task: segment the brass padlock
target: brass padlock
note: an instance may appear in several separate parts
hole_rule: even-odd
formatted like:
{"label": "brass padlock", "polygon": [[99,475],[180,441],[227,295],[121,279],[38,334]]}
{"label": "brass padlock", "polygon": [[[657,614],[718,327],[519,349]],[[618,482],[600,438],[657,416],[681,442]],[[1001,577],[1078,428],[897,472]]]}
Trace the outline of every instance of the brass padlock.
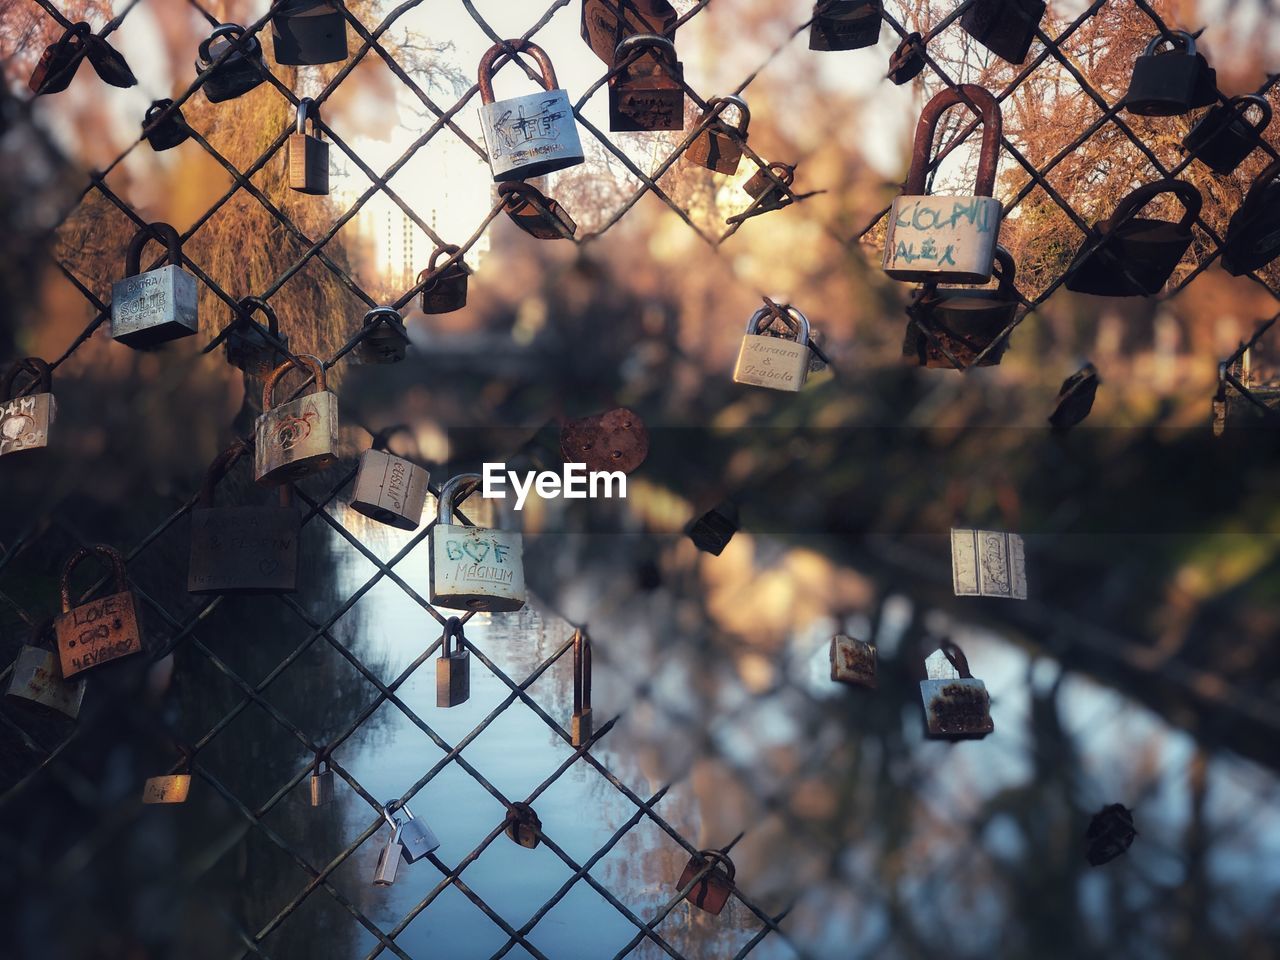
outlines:
{"label": "brass padlock", "polygon": [[571,721],[571,744],[575,747],[582,747],[592,739],[593,725],[591,701],[592,659],[590,638],[582,628],[576,628],[573,637],[573,660],[574,674],[573,713]]}
{"label": "brass padlock", "polygon": [[[130,655],[142,652],[143,646],[133,594],[128,588],[123,555],[109,546],[99,545],[92,547],[82,547],[70,556],[64,566],[60,581],[62,612],[54,621],[59,652],[62,678],[66,679],[91,668]],[[111,563],[115,593],[74,606],[71,601],[70,575],[76,566],[95,554]]]}
{"label": "brass padlock", "polygon": [[[513,39],[496,43],[487,50],[479,63],[478,80],[482,104],[479,115],[487,153],[494,181],[538,177],[584,162],[584,157],[572,106],[565,91],[558,88],[554,67],[543,49],[530,40]],[[504,54],[514,57],[521,52],[530,54],[539,66],[544,91],[495,102],[492,83],[497,59]]]}
{"label": "brass padlock", "polygon": [[739,528],[739,509],[733,501],[726,499],[688,524],[685,531],[698,549],[716,556],[721,554]]}
{"label": "brass padlock", "polygon": [[938,649],[925,660],[926,679],[919,681],[926,718],[926,737],[930,739],[959,740],[983,738],[994,731],[989,696],[983,682],[973,677],[964,654],[957,645],[944,638]]}
{"label": "brass padlock", "polygon": [[874,689],[878,688],[877,671],[877,650],[873,644],[842,634],[838,634],[832,637],[830,648],[830,676],[832,681]]}
{"label": "brass padlock", "polygon": [[[336,395],[326,390],[324,365],[315,356],[302,355],[285,361],[268,376],[263,387],[263,412],[257,419],[255,429],[255,476],[258,483],[276,486],[293,482],[326,469],[337,461],[338,421],[338,404]],[[274,406],[273,392],[278,382],[290,369],[309,370],[315,379],[316,392]]]}
{"label": "brass padlock", "polygon": [[499,185],[498,192],[504,201],[503,208],[513,222],[525,232],[539,239],[572,239],[576,231],[576,224],[558,202],[545,196],[533,186],[523,182],[509,181]]}
{"label": "brass padlock", "polygon": [[525,606],[526,594],[522,558],[522,535],[518,532],[459,525],[452,522],[455,503],[481,487],[480,474],[468,473],[452,477],[439,492],[437,521],[431,532],[429,543],[430,571],[430,603],[447,608],[495,612],[515,611]]}
{"label": "brass padlock", "polygon": [[817,51],[845,51],[873,46],[877,43],[881,27],[883,13],[880,0],[819,0],[815,4],[809,33],[808,48]]}
{"label": "brass padlock", "polygon": [[381,814],[392,828],[392,832],[379,854],[373,881],[373,885],[388,886],[394,883],[404,848],[400,840],[402,823],[398,818],[393,819],[387,808],[393,805],[389,803],[381,809]]}
{"label": "brass padlock", "polygon": [[297,590],[301,517],[293,505],[291,484],[279,486],[279,506],[216,506],[214,502],[216,486],[240,457],[249,451],[243,443],[238,443],[220,454],[209,467],[196,506],[192,509],[188,591],[194,594],[234,594],[291,593]]}
{"label": "brass padlock", "polygon": [[1018,534],[995,531],[953,528],[950,533],[952,558],[953,585],[955,596],[979,596],[1000,597],[1025,600],[1027,596],[1024,543]]}
{"label": "brass padlock", "polygon": [[[42,358],[29,357],[15,362],[6,373],[0,385],[0,455],[47,447],[50,429],[55,420],[57,411],[56,399],[51,391],[52,369]],[[25,385],[18,386],[18,378],[23,375],[30,378]]]}
{"label": "brass padlock", "polygon": [[340,0],[279,0],[271,10],[275,62],[285,65],[316,65],[345,61],[348,55],[345,17]]}
{"label": "brass padlock", "polygon": [[616,132],[682,130],[685,123],[685,92],[683,86],[683,71],[673,41],[655,34],[645,33],[627,37],[617,46],[609,80],[609,104],[610,130]]}
{"label": "brass padlock", "polygon": [[679,890],[689,888],[684,894],[684,899],[703,910],[714,915],[721,914],[734,888],[735,867],[726,853],[716,850],[703,850],[692,856],[676,884]]}
{"label": "brass padlock", "polygon": [[638,34],[673,35],[678,22],[678,11],[666,0],[582,0],[580,31],[582,38],[603,63],[611,67],[617,46],[627,37]]}
{"label": "brass padlock", "polygon": [[1066,379],[1063,383],[1053,411],[1048,418],[1050,424],[1056,431],[1064,431],[1077,425],[1087,417],[1091,410],[1100,381],[1097,371],[1092,363],[1086,363],[1082,368]]}
{"label": "brass padlock", "polygon": [[1137,834],[1132,813],[1122,804],[1116,803],[1105,806],[1091,818],[1085,834],[1087,862],[1092,866],[1099,866],[1117,858],[1128,850]]}
{"label": "brass padlock", "polygon": [[507,836],[522,847],[533,849],[538,846],[541,838],[541,820],[531,806],[525,802],[513,802],[508,809],[505,830]]}
{"label": "brass padlock", "polygon": [[449,617],[445,626],[441,654],[436,661],[437,707],[446,708],[461,705],[469,699],[470,690],[469,675],[470,655],[465,643],[462,623],[458,617]]}
{"label": "brass padlock", "polygon": [[172,99],[165,98],[154,101],[147,109],[142,124],[143,136],[154,151],[160,152],[177,146],[189,139],[191,132],[179,108],[175,106]]}
{"label": "brass padlock", "polygon": [[245,27],[234,23],[219,24],[198,48],[199,61],[194,65],[198,74],[212,68],[204,80],[203,88],[208,101],[216,103],[239,97],[265,82],[269,75],[262,56],[261,45],[256,35],[246,35]]}
{"label": "brass padlock", "polygon": [[[461,248],[455,245],[444,245],[434,251],[429,262],[429,267],[418,274],[418,283],[422,285],[421,308],[425,314],[442,314],[455,311],[465,306],[467,301],[469,268],[461,257]],[[447,256],[451,260],[443,265],[437,266],[440,256]]]}
{"label": "brass padlock", "polygon": [[[263,379],[288,357],[289,344],[288,335],[280,333],[278,319],[274,311],[266,301],[256,297],[246,296],[239,301],[237,314],[226,333],[224,349],[227,362],[255,378]],[[255,312],[261,312],[268,321],[265,329],[252,317]]]}
{"label": "brass padlock", "polygon": [[[308,96],[299,101],[296,113],[295,132],[289,135],[287,144],[289,185],[292,190],[312,195],[327,195],[329,191],[329,145],[323,138],[323,132],[320,127],[320,111],[314,100]],[[311,126],[311,132],[307,131],[308,120]]]}
{"label": "brass padlock", "polygon": [[760,202],[752,205],[754,213],[780,209],[793,202],[788,187],[793,183],[795,174],[795,165],[780,162],[770,163],[768,169],[758,169],[743,185],[744,191]]}
{"label": "brass padlock", "polygon": [[376,521],[404,530],[414,530],[419,526],[428,491],[429,471],[411,461],[390,453],[387,448],[390,437],[399,432],[411,433],[408,427],[400,425],[379,432],[374,438],[371,448],[362,453],[354,485],[350,506],[356,511]]}
{"label": "brass padlock", "polygon": [[[747,136],[750,114],[747,104],[740,96],[732,95],[723,97],[717,97],[707,101],[706,110],[698,121],[699,132],[689,145],[684,154],[685,159],[723,174],[735,174],[742,156],[742,148]],[[739,116],[736,126],[728,126],[722,115],[731,107],[737,109]]]}
{"label": "brass padlock", "polygon": [[[145,349],[176,339],[193,335],[198,332],[198,291],[195,277],[183,270],[181,244],[177,231],[169,224],[156,222],[140,228],[132,239],[126,253],[124,278],[112,284],[111,334],[114,339],[131,347]],[[146,244],[153,239],[166,245],[168,264],[141,274],[141,254]]]}
{"label": "brass padlock", "polygon": [[145,804],[174,804],[186,802],[189,794],[193,757],[191,751],[185,747],[178,747],[182,757],[178,773],[152,777],[145,780],[141,801]]}
{"label": "brass padlock", "polygon": [[[734,382],[792,392],[799,391],[806,381],[811,359],[809,322],[802,312],[788,304],[782,304],[776,312],[770,305],[760,308],[750,318],[742,342],[733,375]],[[768,333],[779,320],[787,329],[787,335]]]}
{"label": "brass padlock", "polygon": [[36,95],[57,93],[67,89],[84,58],[83,50],[87,52],[87,38],[93,34],[89,22],[81,21],[68,26],[58,40],[45,48],[28,81],[28,87]]}
{"label": "brass padlock", "polygon": [[42,645],[53,637],[53,621],[51,617],[34,629],[33,644],[23,644],[12,667],[12,673],[6,694],[11,700],[29,706],[37,706],[55,711],[73,719],[77,718],[83,700],[85,681],[68,682],[63,679],[57,656]]}
{"label": "brass padlock", "polygon": [[393,307],[381,306],[372,309],[365,314],[363,321],[363,335],[354,351],[354,357],[358,362],[366,364],[386,364],[401,362],[406,355],[410,340],[401,315]]}
{"label": "brass padlock", "polygon": [[317,751],[310,778],[310,804],[313,808],[327,805],[332,802],[334,794],[334,775],[329,762],[329,755],[327,749]]}

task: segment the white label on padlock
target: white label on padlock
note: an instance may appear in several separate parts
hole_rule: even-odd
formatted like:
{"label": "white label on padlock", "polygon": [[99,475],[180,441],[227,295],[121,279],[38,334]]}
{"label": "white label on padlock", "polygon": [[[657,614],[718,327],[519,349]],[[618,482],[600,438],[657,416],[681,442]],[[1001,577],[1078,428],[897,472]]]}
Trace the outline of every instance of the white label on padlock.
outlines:
{"label": "white label on padlock", "polygon": [[946,279],[958,282],[982,283],[991,279],[1002,211],[1000,202],[992,197],[927,195],[923,196],[898,196],[893,202],[888,220],[882,269],[893,278],[906,281],[926,281],[930,279]]}
{"label": "white label on padlock", "polygon": [[747,334],[743,338],[733,377],[735,382],[785,391],[799,391],[805,382],[810,362],[810,350],[806,345],[787,339],[756,334]]}
{"label": "white label on padlock", "polygon": [[431,603],[456,609],[510,611],[523,607],[526,597],[522,558],[522,537],[520,533],[453,524],[437,525],[431,531]]}

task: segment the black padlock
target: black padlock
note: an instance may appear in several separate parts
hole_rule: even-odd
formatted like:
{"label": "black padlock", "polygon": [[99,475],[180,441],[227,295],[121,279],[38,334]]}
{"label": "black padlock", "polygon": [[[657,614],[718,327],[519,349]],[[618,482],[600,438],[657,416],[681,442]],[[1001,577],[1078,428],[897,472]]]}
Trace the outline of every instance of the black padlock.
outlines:
{"label": "black padlock", "polygon": [[887,76],[895,85],[903,85],[918,76],[925,66],[924,50],[925,46],[921,33],[913,32],[902,39],[901,43],[891,56]]}
{"label": "black padlock", "polygon": [[435,249],[429,262],[429,267],[418,274],[418,282],[423,285],[421,297],[421,310],[427,314],[441,314],[455,311],[467,305],[468,277],[471,272],[462,258],[441,267],[436,265],[442,256],[451,257],[461,252],[457,245],[446,245]]}
{"label": "black padlock", "polygon": [[1263,267],[1280,256],[1280,159],[1267,167],[1252,184],[1241,206],[1231,217],[1223,243],[1222,266],[1231,275],[1240,276]]}
{"label": "black padlock", "polygon": [[44,50],[28,81],[28,88],[37,95],[61,92],[69,86],[83,59],[81,52],[86,46],[86,39],[93,34],[89,23],[80,21],[67,28],[59,39]]}
{"label": "black padlock", "polygon": [[910,317],[903,345],[903,357],[929,368],[957,369],[948,353],[965,367],[999,365],[1008,345],[1007,337],[992,345],[1012,321],[1020,304],[1015,285],[1016,265],[1010,252],[1002,246],[996,246],[994,275],[999,282],[996,289],[965,287],[926,287],[908,311]]}
{"label": "black padlock", "polygon": [[1043,0],[975,0],[965,11],[960,20],[961,29],[1008,63],[1021,64],[1025,61],[1046,6]]}
{"label": "black padlock", "polygon": [[1087,363],[1063,382],[1053,411],[1047,419],[1055,431],[1065,431],[1077,425],[1085,419],[1091,411],[1100,381],[1097,371],[1092,363]]}
{"label": "black padlock", "polygon": [[[319,109],[312,98],[306,96],[300,100],[297,110],[294,133],[289,136],[287,144],[288,156],[288,176],[290,189],[312,195],[327,195],[329,191],[329,145],[323,138],[323,133],[319,125],[320,120]],[[307,128],[309,120],[311,129],[309,133]]]}
{"label": "black padlock", "polygon": [[504,210],[515,224],[527,233],[539,239],[549,240],[558,239],[572,239],[576,231],[576,224],[558,202],[544,195],[534,187],[522,181],[505,181],[498,186],[498,194],[504,198]]}
{"label": "black padlock", "polygon": [[1171,116],[1185,113],[1194,108],[1208,105],[1216,100],[1216,73],[1196,50],[1195,39],[1186,31],[1175,31],[1172,39],[1163,35],[1155,36],[1135,63],[1129,87],[1123,101],[1126,111],[1143,116]]}
{"label": "black padlock", "polygon": [[819,0],[815,5],[810,26],[808,45],[810,50],[821,51],[842,51],[868,47],[877,44],[882,22],[882,9],[880,0]]}
{"label": "black padlock", "polygon": [[726,499],[686,526],[685,532],[699,550],[717,556],[721,554],[739,527],[739,511],[737,505],[731,500]]}
{"label": "black padlock", "polygon": [[[1201,209],[1202,199],[1198,190],[1188,182],[1166,179],[1140,187],[1121,200],[1111,217],[1093,226],[1093,235],[1087,239],[1065,281],[1066,288],[1078,292],[1103,296],[1152,296],[1163,288],[1192,242],[1192,227]],[[1177,223],[1134,217],[1154,197],[1166,193],[1174,194],[1184,207],[1184,216]]]}
{"label": "black padlock", "polygon": [[245,27],[232,23],[220,24],[198,47],[199,60],[195,65],[196,72],[201,73],[213,66],[212,70],[205,79],[203,89],[209,102],[221,102],[239,97],[266,81],[268,74],[262,55],[261,46],[256,36],[246,36]]}
{"label": "black padlock", "polygon": [[287,65],[313,65],[340,62],[347,59],[348,53],[345,18],[340,0],[281,0],[272,11],[273,44],[276,63]]}
{"label": "black padlock", "polygon": [[124,57],[103,37],[91,33],[86,37],[87,51],[86,56],[94,70],[103,81],[113,86],[127,89],[139,83]]}
{"label": "black padlock", "polygon": [[[242,298],[239,302],[240,311],[232,323],[224,343],[225,356],[228,363],[259,379],[264,379],[288,358],[282,351],[288,352],[288,336],[280,332],[276,313],[265,300],[251,296]],[[266,317],[268,326],[266,330],[251,316],[255,312],[260,312]]]}
{"label": "black padlock", "polygon": [[[1260,145],[1262,133],[1269,123],[1272,115],[1272,108],[1266,99],[1257,95],[1235,96],[1227,105],[1219,105],[1208,111],[1183,139],[1182,145],[1187,152],[1220,175],[1231,174],[1254,149]],[[1258,108],[1259,116],[1257,123],[1251,123],[1247,117],[1252,107]]]}
{"label": "black padlock", "polygon": [[187,140],[191,133],[179,108],[173,106],[174,100],[166,98],[154,101],[146,111],[142,125],[143,136],[151,147],[157,152],[173,148]]}
{"label": "black padlock", "polygon": [[365,335],[355,348],[354,357],[358,362],[368,364],[387,364],[400,362],[405,357],[410,340],[400,313],[391,306],[379,306],[365,313],[363,325]]}
{"label": "black padlock", "polygon": [[1086,859],[1091,866],[1100,866],[1123,854],[1128,850],[1137,834],[1132,814],[1124,805],[1117,803],[1105,806],[1092,817],[1086,832]]}

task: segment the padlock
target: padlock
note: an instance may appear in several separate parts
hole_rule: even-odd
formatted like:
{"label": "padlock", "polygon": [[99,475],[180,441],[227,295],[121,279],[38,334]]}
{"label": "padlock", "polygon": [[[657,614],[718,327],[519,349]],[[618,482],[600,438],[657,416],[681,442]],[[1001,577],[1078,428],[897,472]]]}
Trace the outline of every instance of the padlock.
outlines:
{"label": "padlock", "polygon": [[[239,309],[227,332],[224,344],[225,357],[228,363],[242,370],[248,375],[258,379],[264,379],[281,363],[287,358],[289,345],[288,335],[280,333],[278,319],[274,311],[266,301],[256,297],[248,296],[239,300]],[[253,317],[254,312],[261,312],[268,321],[265,330]]]}
{"label": "padlock", "polygon": [[160,152],[177,146],[189,139],[191,132],[179,108],[175,106],[172,99],[165,98],[154,101],[146,111],[142,125],[143,136],[154,151]]}
{"label": "padlock", "polygon": [[[535,177],[582,163],[584,156],[571,104],[565,91],[558,88],[554,68],[543,49],[529,40],[516,39],[495,43],[480,60],[478,76],[482,105],[479,110],[480,121],[494,181],[519,180]],[[513,57],[522,51],[533,57],[540,69],[544,91],[495,102],[492,83],[495,64],[500,55],[508,53]]]}
{"label": "padlock", "polygon": [[842,634],[838,634],[832,637],[829,654],[830,662],[830,676],[832,681],[873,689],[877,689],[877,649],[873,644]]}
{"label": "padlock", "polygon": [[[320,128],[320,110],[311,97],[304,97],[299,102],[296,113],[295,130],[288,138],[288,173],[290,189],[312,195],[327,195],[329,191],[329,145],[323,138],[323,132]],[[309,120],[312,132],[308,133],[306,127]]]}
{"label": "padlock", "polygon": [[649,450],[649,433],[642,419],[629,408],[616,408],[597,415],[567,421],[560,427],[559,446],[564,463],[583,463],[589,471],[631,473],[643,463]]}
{"label": "padlock", "polygon": [[1250,187],[1240,207],[1230,218],[1223,244],[1221,267],[1233,276],[1241,276],[1265,266],[1280,256],[1280,199],[1280,159],[1265,168]]}
{"label": "padlock", "polygon": [[1066,379],[1063,383],[1053,411],[1048,418],[1050,424],[1056,431],[1065,431],[1077,425],[1087,417],[1091,410],[1100,381],[1097,371],[1092,363],[1086,363],[1082,368]]}
{"label": "padlock", "polygon": [[524,802],[513,802],[508,809],[505,830],[507,836],[522,847],[533,849],[538,846],[541,838],[541,820],[530,805]]}
{"label": "padlock", "polygon": [[890,58],[887,78],[896,85],[902,85],[912,80],[920,74],[926,64],[924,53],[926,44],[919,32],[912,32],[904,37]]}
{"label": "padlock", "polygon": [[314,65],[341,62],[347,59],[348,49],[345,19],[340,0],[280,0],[271,12],[274,55],[276,62],[283,65]]}
{"label": "padlock", "polygon": [[593,723],[591,700],[592,668],[591,640],[582,628],[576,628],[573,637],[573,666],[574,670],[573,711],[571,722],[571,744],[575,747],[582,747],[592,739]]}
{"label": "padlock", "polygon": [[973,677],[963,652],[951,640],[943,639],[938,650],[925,659],[926,679],[919,681],[926,719],[925,736],[930,739],[956,740],[981,739],[995,730],[990,713],[990,698],[983,682]]}
{"label": "padlock", "polygon": [[364,364],[387,364],[401,362],[406,355],[410,340],[400,313],[392,307],[380,306],[372,309],[364,315],[363,324],[364,335],[353,351],[355,360]]}
{"label": "padlock", "polygon": [[57,656],[43,645],[53,638],[53,621],[51,617],[35,628],[32,644],[23,644],[14,663],[6,695],[11,701],[55,711],[73,719],[77,719],[82,702],[86,683],[82,680],[70,682],[63,679]]}
{"label": "padlock", "polygon": [[[714,915],[721,914],[734,888],[735,866],[725,852],[714,850],[702,850],[692,857],[683,871],[677,883],[677,889],[682,890],[693,885],[684,895],[684,899],[703,910]],[[701,878],[694,881],[701,874]]]}
{"label": "padlock", "polygon": [[373,885],[388,886],[394,883],[404,849],[400,840],[402,827],[401,821],[397,818],[393,819],[387,809],[393,804],[389,803],[381,810],[381,814],[392,828],[392,832],[379,854],[373,881]]}
{"label": "padlock", "polygon": [[[62,613],[55,618],[54,624],[59,652],[62,678],[67,679],[89,669],[119,658],[142,652],[143,648],[134,597],[127,584],[124,557],[110,546],[98,545],[93,547],[82,547],[70,556],[63,568],[60,581]],[[95,554],[111,564],[114,586],[113,594],[72,606],[70,580],[71,573],[77,565]]]}
{"label": "padlock", "polygon": [[[263,389],[263,412],[257,419],[255,427],[255,477],[259,484],[276,486],[290,483],[326,469],[337,461],[338,421],[338,398],[326,389],[324,366],[315,356],[302,355],[285,361],[265,379]],[[295,368],[309,371],[315,378],[316,391],[275,407],[273,396],[275,385],[289,370]]]}
{"label": "padlock", "polygon": [[[1192,227],[1201,209],[1202,197],[1195,187],[1183,181],[1166,179],[1139,187],[1120,201],[1111,217],[1093,226],[1093,236],[1087,238],[1066,276],[1065,285],[1071,291],[1102,296],[1151,296],[1161,291],[1193,240]],[[1135,217],[1156,195],[1172,193],[1184,207],[1184,214],[1177,223]]]}
{"label": "padlock", "polygon": [[327,805],[332,802],[334,794],[334,774],[330,767],[327,748],[317,751],[310,778],[310,804],[313,808]]}
{"label": "padlock", "polygon": [[[715,97],[707,102],[705,111],[699,119],[697,125],[700,131],[685,150],[684,157],[688,162],[695,163],[722,174],[735,174],[742,156],[743,144],[746,140],[750,117],[750,112],[745,100],[735,94],[723,97]],[[736,126],[728,126],[722,115],[731,107],[737,109],[739,117]]]}
{"label": "padlock", "polygon": [[921,367],[956,369],[952,356],[965,367],[999,365],[1008,345],[1008,338],[997,340],[1013,320],[1021,303],[1015,286],[1016,266],[1011,254],[1003,246],[997,246],[993,273],[999,282],[996,289],[976,289],[972,287],[926,287],[908,310],[909,320],[902,350],[904,358],[914,359]]}
{"label": "padlock", "polygon": [[[1257,94],[1233,97],[1228,104],[1216,106],[1207,112],[1182,140],[1182,147],[1220,176],[1231,174],[1261,142],[1263,132],[1270,122],[1272,111],[1269,101]],[[1248,116],[1251,109],[1257,107],[1259,120],[1250,123]]]}
{"label": "padlock", "polygon": [[678,21],[678,13],[672,5],[664,0],[582,0],[580,32],[583,39],[602,62],[611,67],[617,46],[628,37],[639,34],[651,34],[672,37]]}
{"label": "padlock", "polygon": [[670,39],[654,34],[645,33],[627,37],[617,46],[609,80],[609,103],[610,131],[618,132],[682,130],[685,123],[685,92],[683,86],[683,69],[677,58],[676,48]]}
{"label": "padlock", "polygon": [[497,189],[504,202],[503,209],[518,227],[535,238],[547,240],[562,239],[572,239],[576,231],[576,224],[557,201],[544,195],[533,186],[520,182],[504,182]]}
{"label": "padlock", "polygon": [[126,60],[104,37],[91,33],[85,39],[87,50],[86,56],[90,64],[101,79],[107,84],[122,88],[134,87],[138,82]]}
{"label": "padlock", "polygon": [[[52,369],[43,359],[32,357],[17,361],[9,368],[0,384],[0,455],[48,447],[50,429],[56,418],[57,410],[56,400],[51,391]],[[29,379],[25,385],[18,386],[18,378],[25,374]]]}
{"label": "padlock", "polygon": [[[139,229],[132,239],[126,253],[124,277],[112,284],[111,335],[117,341],[138,349],[147,349],[172,340],[193,335],[198,331],[198,291],[195,277],[183,270],[181,242],[177,231],[167,223],[151,223]],[[141,254],[146,244],[153,239],[166,245],[168,262],[160,267],[141,274]]]}
{"label": "padlock", "polygon": [[1087,862],[1092,866],[1100,866],[1120,856],[1128,850],[1137,834],[1132,814],[1124,805],[1116,803],[1105,806],[1092,817],[1085,834]]}
{"label": "padlock", "polygon": [[292,488],[289,484],[280,485],[278,506],[216,506],[214,502],[216,486],[240,457],[248,452],[244,443],[237,443],[220,454],[209,467],[195,507],[191,510],[191,533],[188,592],[195,594],[236,594],[291,593],[297,590],[301,517],[293,505]]}
{"label": "padlock", "polygon": [[36,95],[57,93],[67,89],[84,58],[83,49],[87,53],[86,39],[93,34],[89,22],[79,21],[66,28],[62,36],[44,50],[29,79],[28,87]]}
{"label": "padlock", "polygon": [[151,777],[145,781],[142,797],[143,804],[167,804],[184,803],[188,798],[192,776],[188,773],[170,775]]}
{"label": "padlock", "polygon": [[203,89],[208,100],[215,103],[237,98],[265,82],[269,75],[262,56],[261,45],[256,35],[247,35],[244,27],[234,23],[227,23],[217,26],[210,36],[201,43],[198,49],[199,61],[194,65],[198,74],[212,67],[205,79]]}
{"label": "padlock", "polygon": [[418,283],[422,285],[421,308],[425,314],[443,314],[461,309],[467,303],[468,280],[471,270],[460,256],[442,266],[437,265],[442,256],[451,258],[461,253],[460,247],[453,245],[444,245],[433,251],[428,268],[418,274]]}
{"label": "padlock", "polygon": [[408,819],[400,827],[401,855],[406,862],[411,863],[418,861],[439,848],[440,841],[423,820],[415,818],[407,804],[400,805]]}
{"label": "padlock", "polygon": [[[780,314],[768,306],[758,309],[749,319],[741,345],[733,376],[735,382],[791,392],[800,391],[807,377],[811,358],[809,345],[810,329],[808,320],[802,312],[789,305],[782,305]],[[789,334],[773,334],[768,332],[776,321],[782,321]]]}
{"label": "padlock", "polygon": [[480,474],[468,473],[452,477],[439,492],[437,521],[429,539],[430,603],[447,608],[495,612],[516,611],[525,605],[526,595],[522,558],[522,538],[521,533],[454,524],[453,519],[455,503],[481,487]]}
{"label": "padlock", "polygon": [[1135,63],[1128,89],[1122,102],[1126,111],[1141,116],[1171,116],[1185,113],[1192,109],[1212,104],[1217,100],[1216,74],[1201,54],[1197,53],[1195,39],[1186,31],[1172,31],[1172,39],[1160,33],[1153,37]]}
{"label": "padlock", "polygon": [[1222,437],[1227,427],[1262,426],[1273,429],[1280,424],[1280,384],[1275,376],[1259,378],[1254,375],[1252,368],[1252,347],[1246,347],[1242,353],[1238,350],[1231,360],[1219,364],[1218,388],[1213,400],[1213,434]]}
{"label": "padlock", "polygon": [[960,20],[960,27],[978,42],[1009,63],[1017,65],[1025,61],[1047,6],[1042,0],[976,0],[967,7]]}
{"label": "padlock", "polygon": [[374,437],[372,446],[361,455],[350,504],[352,509],[378,522],[403,530],[414,530],[419,526],[428,491],[429,471],[411,461],[390,453],[387,448],[389,438],[397,432],[411,432],[404,425],[381,431]]}
{"label": "padlock", "polygon": [[726,499],[688,524],[685,531],[698,550],[717,556],[721,554],[739,528],[739,511],[737,505],[731,500]]}
{"label": "padlock", "polygon": [[950,532],[954,595],[959,596],[980,596],[1027,600],[1024,542],[1020,535],[998,531],[952,528]]}
{"label": "padlock", "polygon": [[760,206],[764,209],[777,209],[790,203],[791,199],[787,189],[793,183],[795,174],[795,165],[779,162],[769,164],[768,172],[761,168],[743,184],[744,191],[754,198],[762,199]]}
{"label": "padlock", "polygon": [[882,23],[882,9],[880,0],[818,0],[814,7],[809,33],[808,48],[815,51],[845,51],[873,46],[877,43]]}
{"label": "padlock", "polygon": [[[888,218],[883,263],[884,271],[896,280],[910,281],[949,280],[960,283],[985,283],[991,279],[1002,213],[1001,202],[993,197],[1002,133],[1000,105],[988,90],[974,84],[963,84],[956,88],[946,88],[931,99],[924,109],[917,125],[909,174],[902,195],[894,199]],[[946,109],[966,102],[981,112],[983,135],[974,195],[925,195],[931,148],[939,119]]]}
{"label": "padlock", "polygon": [[461,705],[469,699],[470,689],[469,675],[470,657],[465,641],[462,624],[459,618],[449,617],[445,625],[441,653],[436,662],[437,707],[446,708]]}

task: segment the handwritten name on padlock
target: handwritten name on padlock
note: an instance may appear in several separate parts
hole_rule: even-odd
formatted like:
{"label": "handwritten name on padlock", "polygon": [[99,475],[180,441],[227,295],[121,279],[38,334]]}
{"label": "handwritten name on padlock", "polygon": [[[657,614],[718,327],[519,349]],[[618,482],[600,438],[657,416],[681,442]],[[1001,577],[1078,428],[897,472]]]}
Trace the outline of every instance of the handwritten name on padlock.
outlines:
{"label": "handwritten name on padlock", "polygon": [[444,544],[447,559],[457,564],[453,572],[455,579],[508,584],[513,583],[514,569],[510,562],[511,547],[496,537],[480,535],[465,535],[460,537],[446,537]]}
{"label": "handwritten name on padlock", "polygon": [[140,651],[141,645],[136,627],[132,595],[126,591],[78,606],[59,619],[58,630],[64,676],[70,676],[96,665]]}

